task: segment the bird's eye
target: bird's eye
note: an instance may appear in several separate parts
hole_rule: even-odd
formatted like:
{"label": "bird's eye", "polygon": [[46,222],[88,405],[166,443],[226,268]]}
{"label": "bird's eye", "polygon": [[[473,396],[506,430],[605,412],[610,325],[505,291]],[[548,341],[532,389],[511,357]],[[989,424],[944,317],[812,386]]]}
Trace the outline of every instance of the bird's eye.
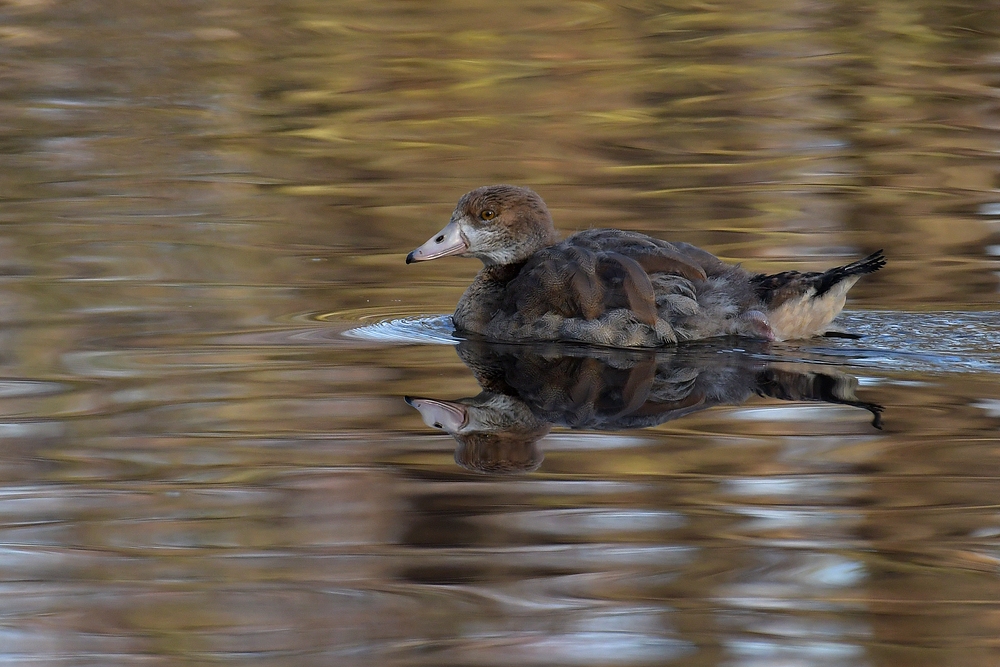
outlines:
{"label": "bird's eye", "polygon": [[491,220],[496,217],[496,212],[491,209],[485,209],[480,214],[480,218],[485,221]]}

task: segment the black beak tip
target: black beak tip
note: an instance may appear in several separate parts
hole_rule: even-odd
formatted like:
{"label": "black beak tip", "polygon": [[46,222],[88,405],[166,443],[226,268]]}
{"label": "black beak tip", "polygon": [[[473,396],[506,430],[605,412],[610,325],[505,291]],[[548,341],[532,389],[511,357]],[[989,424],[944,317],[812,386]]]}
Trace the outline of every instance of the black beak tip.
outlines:
{"label": "black beak tip", "polygon": [[413,406],[414,397],[408,396],[404,396],[404,400],[408,405]]}
{"label": "black beak tip", "polygon": [[414,260],[414,252],[416,251],[411,251],[406,257],[406,264],[411,264]]}

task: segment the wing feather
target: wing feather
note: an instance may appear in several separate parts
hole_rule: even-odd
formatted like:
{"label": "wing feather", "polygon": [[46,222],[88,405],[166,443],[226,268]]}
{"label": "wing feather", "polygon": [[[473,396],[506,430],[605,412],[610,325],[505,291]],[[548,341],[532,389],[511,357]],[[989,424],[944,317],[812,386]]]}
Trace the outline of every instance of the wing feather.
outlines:
{"label": "wing feather", "polygon": [[685,243],[677,246],[640,234],[615,230],[589,230],[536,253],[508,285],[501,310],[526,320],[537,319],[551,313],[567,318],[596,320],[614,309],[628,309],[638,321],[655,329],[658,319],[658,296],[661,301],[678,290],[672,288],[658,295],[657,286],[666,282],[687,285],[704,280],[716,267],[711,262],[722,263],[708,253],[691,253]]}

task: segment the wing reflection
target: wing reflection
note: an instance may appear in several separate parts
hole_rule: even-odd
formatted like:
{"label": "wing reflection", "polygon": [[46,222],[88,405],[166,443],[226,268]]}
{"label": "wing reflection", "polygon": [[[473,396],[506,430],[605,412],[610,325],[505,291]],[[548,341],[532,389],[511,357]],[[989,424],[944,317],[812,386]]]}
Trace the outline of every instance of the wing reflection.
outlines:
{"label": "wing reflection", "polygon": [[881,428],[882,406],[856,398],[857,379],[832,369],[765,359],[768,344],[741,341],[742,349],[734,350],[711,344],[652,350],[605,349],[561,345],[515,345],[466,340],[457,346],[459,357],[473,372],[483,391],[476,396],[454,400],[406,397],[406,402],[418,410],[427,425],[447,431],[458,443],[455,460],[466,469],[494,473],[528,472],[537,468],[544,457],[537,442],[555,425],[576,429],[619,430],[651,427],[717,405],[739,405],[755,395],[791,401],[815,401],[853,406],[871,411],[873,427]]}

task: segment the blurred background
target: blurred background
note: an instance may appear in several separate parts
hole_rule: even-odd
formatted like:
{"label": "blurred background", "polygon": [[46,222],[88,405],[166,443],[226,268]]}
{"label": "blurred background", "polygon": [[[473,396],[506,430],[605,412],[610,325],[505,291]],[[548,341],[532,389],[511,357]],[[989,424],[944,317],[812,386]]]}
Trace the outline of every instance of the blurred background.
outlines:
{"label": "blurred background", "polygon": [[[1000,627],[1000,453],[1000,317],[996,316],[1000,212],[1000,12],[993,2],[920,0],[692,2],[134,1],[4,0],[0,13],[0,663],[49,665],[500,665],[996,665]],[[886,406],[883,431],[851,406],[756,399],[640,431],[594,432],[556,428],[540,442],[546,458],[537,471],[505,480],[467,472],[453,462],[454,439],[426,427],[401,396],[472,397],[481,387],[450,345],[345,338],[343,331],[388,320],[448,314],[479,266],[462,258],[405,267],[404,255],[442,227],[463,192],[496,181],[531,186],[545,198],[562,233],[609,225],[693,243],[755,270],[822,269],[884,248],[890,264],[852,289],[847,320],[864,340],[789,344],[760,356],[853,376],[864,399]]]}

